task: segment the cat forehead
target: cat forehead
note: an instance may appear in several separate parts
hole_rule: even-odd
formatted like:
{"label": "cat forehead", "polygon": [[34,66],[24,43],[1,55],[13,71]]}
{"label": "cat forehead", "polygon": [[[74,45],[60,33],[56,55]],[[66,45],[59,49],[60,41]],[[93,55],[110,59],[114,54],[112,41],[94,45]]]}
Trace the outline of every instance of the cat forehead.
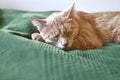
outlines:
{"label": "cat forehead", "polygon": [[57,12],[52,14],[46,18],[46,21],[50,22],[51,21],[64,21],[66,18],[60,13],[62,12]]}
{"label": "cat forehead", "polygon": [[72,20],[73,19],[69,19],[57,13],[56,13],[52,15],[46,19],[47,23],[46,24],[47,26],[52,28],[56,28],[56,27],[61,29],[62,28],[66,26],[70,26],[71,24],[70,20],[71,22]]}

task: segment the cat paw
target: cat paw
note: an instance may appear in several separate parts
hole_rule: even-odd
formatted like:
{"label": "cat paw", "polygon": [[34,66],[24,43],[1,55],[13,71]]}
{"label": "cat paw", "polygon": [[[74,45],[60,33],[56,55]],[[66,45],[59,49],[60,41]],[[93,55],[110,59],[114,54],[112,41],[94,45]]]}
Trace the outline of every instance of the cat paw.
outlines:
{"label": "cat paw", "polygon": [[35,40],[44,42],[43,38],[41,37],[39,33],[33,33],[31,36],[32,40]]}

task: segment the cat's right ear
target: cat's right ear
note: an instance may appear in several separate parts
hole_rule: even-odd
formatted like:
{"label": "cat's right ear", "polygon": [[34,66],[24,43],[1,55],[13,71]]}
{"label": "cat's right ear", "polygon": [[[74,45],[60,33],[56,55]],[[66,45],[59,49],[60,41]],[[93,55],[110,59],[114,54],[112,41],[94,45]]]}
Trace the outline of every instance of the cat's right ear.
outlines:
{"label": "cat's right ear", "polygon": [[37,28],[40,32],[44,27],[45,29],[46,21],[47,20],[40,19],[33,17],[31,17],[32,24],[37,27]]}
{"label": "cat's right ear", "polygon": [[76,3],[73,3],[67,10],[63,11],[63,15],[68,18],[70,18],[73,14],[75,10],[74,4]]}

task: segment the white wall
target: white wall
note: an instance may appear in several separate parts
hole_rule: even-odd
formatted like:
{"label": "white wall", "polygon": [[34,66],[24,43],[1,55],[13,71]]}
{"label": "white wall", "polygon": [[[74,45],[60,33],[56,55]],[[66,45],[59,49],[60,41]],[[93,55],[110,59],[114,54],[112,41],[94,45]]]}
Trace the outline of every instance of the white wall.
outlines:
{"label": "white wall", "polygon": [[10,8],[22,10],[36,11],[40,11],[55,10],[62,10],[66,9],[70,4],[71,6],[71,3],[75,1],[75,5],[78,10],[86,11],[90,12],[103,11],[120,11],[120,0],[0,0],[0,8]]}

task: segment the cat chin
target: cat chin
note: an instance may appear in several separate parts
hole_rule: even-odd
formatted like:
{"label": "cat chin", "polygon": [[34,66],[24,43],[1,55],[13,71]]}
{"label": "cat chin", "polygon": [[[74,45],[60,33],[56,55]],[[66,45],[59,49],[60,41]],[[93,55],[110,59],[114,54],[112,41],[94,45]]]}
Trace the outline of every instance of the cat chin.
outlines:
{"label": "cat chin", "polygon": [[67,51],[71,49],[72,48],[63,48],[61,49]]}

